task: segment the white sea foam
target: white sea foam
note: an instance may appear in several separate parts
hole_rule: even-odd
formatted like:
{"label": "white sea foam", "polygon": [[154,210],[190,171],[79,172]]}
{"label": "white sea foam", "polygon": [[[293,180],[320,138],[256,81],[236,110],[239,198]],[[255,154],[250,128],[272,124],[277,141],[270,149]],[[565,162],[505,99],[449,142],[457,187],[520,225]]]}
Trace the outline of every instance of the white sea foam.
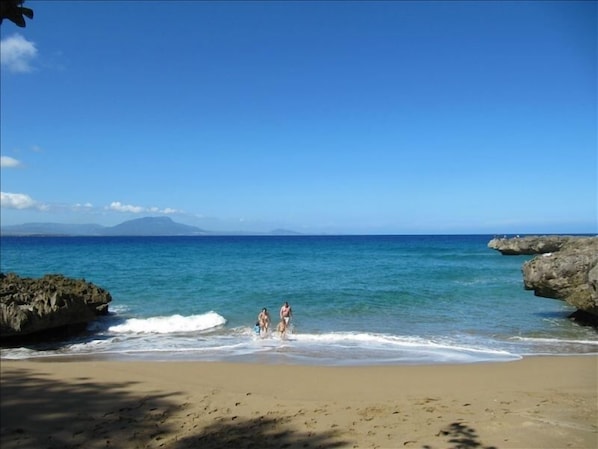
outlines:
{"label": "white sea foam", "polygon": [[[24,348],[2,350],[2,359],[62,356],[98,355],[153,360],[256,361],[260,363],[299,363],[333,365],[359,364],[474,363],[488,361],[502,361],[519,359],[522,355],[516,345],[507,350],[502,343],[491,339],[460,335],[447,336],[440,338],[420,336],[361,332],[291,333],[283,341],[275,331],[262,338],[255,335],[251,327],[244,326],[225,328],[226,319],[214,311],[205,314],[186,316],[177,315],[128,320],[108,328],[107,332],[96,334],[100,339],[79,341],[67,346],[37,351],[24,350]],[[534,350],[527,350],[523,353],[532,354],[547,352],[544,348],[562,344],[589,345],[593,349],[598,345],[596,341],[514,337],[514,339],[532,343]],[[543,346],[539,352],[537,344]]]}
{"label": "white sea foam", "polygon": [[108,328],[108,332],[119,333],[152,333],[165,334],[183,332],[192,332],[203,331],[219,327],[226,323],[226,319],[215,312],[211,311],[204,314],[187,316],[177,315],[152,317],[143,319],[137,318],[128,319],[122,324],[112,326]]}
{"label": "white sea foam", "polygon": [[510,339],[514,340],[526,342],[551,343],[558,344],[574,344],[585,345],[598,346],[598,340],[586,340],[564,339],[545,338],[533,337],[523,337],[515,336]]}
{"label": "white sea foam", "polygon": [[508,351],[486,347],[460,344],[454,341],[448,340],[435,340],[414,336],[407,336],[367,333],[349,333],[341,332],[339,333],[311,334],[301,334],[293,335],[291,338],[299,342],[310,342],[318,344],[329,344],[347,347],[351,346],[385,350],[401,349],[406,350],[438,351],[461,352],[490,354],[507,356],[511,355]]}
{"label": "white sea foam", "polygon": [[38,351],[24,347],[19,348],[4,348],[0,349],[0,354],[2,359],[23,360],[35,357]]}
{"label": "white sea foam", "polygon": [[112,305],[111,303],[110,308],[110,312],[116,314],[121,314],[125,313],[129,311],[129,307],[126,305],[120,304],[116,304]]}

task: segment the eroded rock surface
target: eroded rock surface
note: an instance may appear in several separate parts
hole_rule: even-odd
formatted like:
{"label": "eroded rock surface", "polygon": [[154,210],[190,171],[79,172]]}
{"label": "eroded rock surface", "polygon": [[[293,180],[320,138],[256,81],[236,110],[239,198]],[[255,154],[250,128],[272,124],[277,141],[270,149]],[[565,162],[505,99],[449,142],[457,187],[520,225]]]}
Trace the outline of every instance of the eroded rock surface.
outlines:
{"label": "eroded rock surface", "polygon": [[487,246],[504,254],[538,254],[534,258],[524,263],[522,267],[525,289],[532,290],[536,296],[558,299],[564,300],[579,310],[592,316],[594,320],[598,320],[598,237],[557,236],[528,237],[504,239],[492,239]]}
{"label": "eroded rock surface", "polygon": [[112,300],[111,296],[107,291],[84,280],[71,279],[61,275],[47,275],[39,279],[23,278],[12,274],[0,274],[0,337],[4,339],[27,336],[55,329],[78,325],[84,325],[98,316],[108,314],[108,304]]}
{"label": "eroded rock surface", "polygon": [[559,251],[563,246],[572,240],[578,239],[580,237],[562,236],[524,236],[526,237],[502,238],[494,238],[488,243],[488,247],[497,250],[504,255],[532,255],[541,254]]}

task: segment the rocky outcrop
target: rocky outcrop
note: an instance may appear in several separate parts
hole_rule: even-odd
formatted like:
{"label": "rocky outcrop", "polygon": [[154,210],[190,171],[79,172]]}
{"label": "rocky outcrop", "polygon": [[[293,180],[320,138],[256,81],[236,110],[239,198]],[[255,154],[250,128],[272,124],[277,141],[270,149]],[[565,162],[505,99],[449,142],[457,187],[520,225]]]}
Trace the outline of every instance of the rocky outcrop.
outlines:
{"label": "rocky outcrop", "polygon": [[562,247],[573,239],[577,239],[579,237],[561,236],[527,236],[525,237],[503,238],[494,238],[488,243],[488,247],[499,251],[504,255],[532,255],[541,254],[559,251]]}
{"label": "rocky outcrop", "polygon": [[524,263],[522,268],[524,281],[524,288],[532,291],[538,296],[563,300],[570,304],[586,315],[585,320],[594,323],[598,322],[598,237],[552,236],[545,237],[529,237],[506,239],[494,239],[489,242],[488,246],[499,251],[503,254],[539,254],[535,257]]}
{"label": "rocky outcrop", "polygon": [[84,325],[97,317],[108,313],[108,305],[112,298],[107,291],[83,280],[78,280],[65,277],[61,275],[47,275],[39,279],[22,278],[14,274],[0,274],[0,337],[3,341],[70,327]]}

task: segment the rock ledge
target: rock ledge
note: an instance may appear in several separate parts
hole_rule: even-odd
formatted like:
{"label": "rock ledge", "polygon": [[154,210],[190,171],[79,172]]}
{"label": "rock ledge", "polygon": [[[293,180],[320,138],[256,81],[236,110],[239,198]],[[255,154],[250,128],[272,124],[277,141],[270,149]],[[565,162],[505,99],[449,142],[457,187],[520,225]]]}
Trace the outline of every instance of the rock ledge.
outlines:
{"label": "rock ledge", "polygon": [[112,299],[110,294],[105,290],[83,280],[70,279],[61,275],[47,275],[39,279],[22,278],[15,274],[0,274],[0,337],[3,341],[25,337],[73,326],[83,326],[97,317],[108,313],[108,304]]}
{"label": "rock ledge", "polygon": [[534,258],[524,263],[522,268],[524,281],[524,289],[533,290],[536,296],[563,300],[575,307],[586,315],[586,320],[596,324],[598,320],[598,237],[562,236],[535,236],[531,237],[493,239],[488,243],[489,247],[507,255],[525,255],[538,254]]}
{"label": "rock ledge", "polygon": [[549,253],[558,251],[569,242],[584,237],[560,236],[528,236],[524,237],[504,238],[494,238],[488,243],[488,247],[496,250],[500,252],[504,255],[533,255]]}

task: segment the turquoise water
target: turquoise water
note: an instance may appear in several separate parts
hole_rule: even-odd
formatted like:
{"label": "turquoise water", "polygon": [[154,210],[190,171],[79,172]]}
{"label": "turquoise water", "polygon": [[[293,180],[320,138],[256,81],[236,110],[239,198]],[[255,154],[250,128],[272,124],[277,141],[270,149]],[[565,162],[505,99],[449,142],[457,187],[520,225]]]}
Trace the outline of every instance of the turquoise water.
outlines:
{"label": "turquoise water", "polygon": [[[262,363],[363,364],[463,363],[511,360],[527,355],[597,353],[598,337],[595,331],[570,322],[566,317],[572,310],[563,302],[534,296],[523,289],[521,267],[527,256],[504,256],[486,247],[492,236],[363,236],[55,237],[1,237],[1,271],[34,278],[53,272],[84,279],[109,290],[113,297],[110,315],[89,326],[88,333],[63,345],[2,349],[2,358],[16,358],[90,355],[109,358],[254,361]],[[269,308],[275,328],[280,306],[286,300],[293,306],[293,332],[284,340],[274,333],[261,338],[252,333],[256,318],[262,307]]]}

